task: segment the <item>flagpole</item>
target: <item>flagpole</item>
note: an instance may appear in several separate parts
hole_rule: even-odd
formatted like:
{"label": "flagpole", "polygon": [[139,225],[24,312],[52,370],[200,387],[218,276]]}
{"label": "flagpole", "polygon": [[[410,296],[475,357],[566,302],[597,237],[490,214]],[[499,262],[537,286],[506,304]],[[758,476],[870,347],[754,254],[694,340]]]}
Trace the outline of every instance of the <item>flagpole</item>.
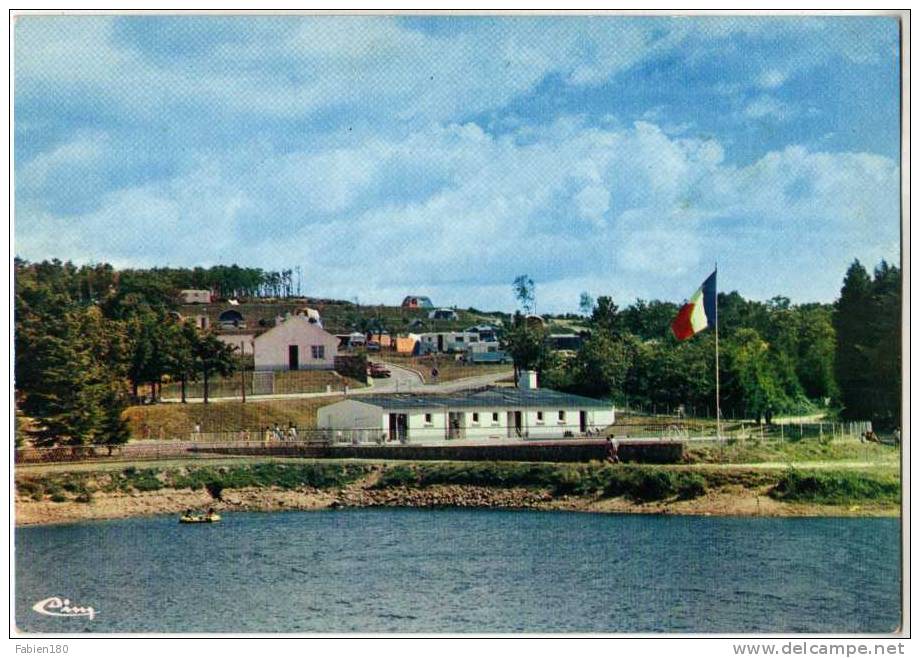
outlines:
{"label": "flagpole", "polygon": [[717,439],[722,440],[721,430],[720,393],[719,358],[719,340],[718,317],[718,278],[717,271],[718,267],[716,261],[715,266],[716,281],[715,302],[715,372],[716,394],[716,411]]}

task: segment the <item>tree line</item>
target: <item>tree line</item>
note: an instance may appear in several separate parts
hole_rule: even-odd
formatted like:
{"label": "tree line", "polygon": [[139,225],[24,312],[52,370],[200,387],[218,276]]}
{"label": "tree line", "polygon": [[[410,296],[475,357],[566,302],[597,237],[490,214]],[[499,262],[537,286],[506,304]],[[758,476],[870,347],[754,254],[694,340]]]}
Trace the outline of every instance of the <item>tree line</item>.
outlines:
{"label": "tree line", "polygon": [[54,261],[33,264],[17,259],[14,265],[15,289],[14,309],[15,317],[15,391],[17,408],[36,423],[29,431],[36,445],[67,444],[116,444],[126,442],[129,433],[121,414],[126,406],[141,399],[141,387],[148,387],[150,398],[158,399],[160,383],[166,378],[181,382],[184,400],[186,382],[203,380],[207,400],[208,380],[215,375],[229,375],[240,365],[232,348],[220,341],[213,332],[200,332],[193,324],[181,321],[174,311],[175,289],[162,278],[139,275],[133,270],[116,272],[110,265],[82,266]]}
{"label": "tree line", "polygon": [[[883,261],[871,277],[857,260],[848,270],[839,300],[832,304],[792,304],[788,298],[779,296],[764,302],[744,299],[738,292],[718,293],[720,345],[720,405],[723,416],[769,421],[774,414],[834,411],[845,419],[871,420],[882,429],[900,426],[900,310],[901,270]],[[538,369],[543,386],[595,397],[609,397],[621,404],[674,410],[682,407],[688,414],[715,415],[715,334],[709,330],[685,341],[676,341],[669,328],[680,307],[672,302],[639,300],[621,310],[608,295],[592,298],[583,292],[579,301],[588,334],[577,354],[567,359],[550,349],[547,329],[517,313],[504,340],[517,368]],[[522,290],[519,276],[513,287],[524,308],[533,296],[533,283]]]}
{"label": "tree line", "polygon": [[187,268],[157,267],[153,268],[116,270],[108,263],[78,266],[72,263],[55,260],[32,264],[16,258],[16,267],[30,267],[42,280],[66,287],[68,295],[76,301],[84,303],[106,299],[114,291],[127,291],[141,289],[148,293],[156,293],[149,301],[156,303],[165,302],[164,296],[168,296],[170,302],[183,289],[198,289],[211,290],[218,298],[258,298],[299,296],[301,292],[300,267],[268,272],[260,268],[241,267],[237,265]]}

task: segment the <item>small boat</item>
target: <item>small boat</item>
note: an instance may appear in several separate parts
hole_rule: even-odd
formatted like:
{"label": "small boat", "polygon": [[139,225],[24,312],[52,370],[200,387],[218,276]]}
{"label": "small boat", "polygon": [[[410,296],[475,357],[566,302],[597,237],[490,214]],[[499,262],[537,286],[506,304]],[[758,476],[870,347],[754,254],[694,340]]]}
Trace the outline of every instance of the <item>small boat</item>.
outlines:
{"label": "small boat", "polygon": [[221,520],[220,514],[212,513],[211,514],[193,515],[182,515],[179,519],[179,523],[215,523]]}

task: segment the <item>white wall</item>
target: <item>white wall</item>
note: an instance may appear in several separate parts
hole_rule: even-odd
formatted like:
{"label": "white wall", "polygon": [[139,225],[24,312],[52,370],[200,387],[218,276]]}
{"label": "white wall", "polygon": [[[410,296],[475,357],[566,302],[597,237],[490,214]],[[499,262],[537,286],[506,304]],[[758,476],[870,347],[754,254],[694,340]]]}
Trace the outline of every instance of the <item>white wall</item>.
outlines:
{"label": "white wall", "polygon": [[[299,349],[299,370],[316,369],[334,369],[334,357],[337,353],[338,339],[315,324],[310,323],[305,316],[292,316],[275,327],[255,338],[254,361],[256,370],[289,370],[288,351],[289,345],[297,345]],[[313,359],[311,347],[315,345],[324,345],[324,357],[320,359]]]}
{"label": "white wall", "polygon": [[317,410],[317,428],[331,430],[327,438],[339,441],[375,442],[387,428],[387,417],[382,408],[352,399],[342,401],[322,407]]}
{"label": "white wall", "polygon": [[[380,428],[381,435],[389,432],[389,413],[406,413],[408,423],[408,440],[411,444],[446,440],[448,427],[448,410],[441,408],[399,410],[395,409],[385,409],[361,402],[356,398],[321,407],[317,413],[317,427],[321,429],[332,428],[340,433],[339,440],[351,440],[350,428],[374,429],[355,434],[360,442],[373,441],[377,439],[376,428]],[[558,421],[559,407],[539,409],[519,409],[522,413],[522,433],[529,439],[554,439],[563,438],[565,431],[571,431],[575,437],[580,436],[579,417],[580,408],[565,408],[565,421]],[[508,439],[508,411],[514,412],[514,408],[479,407],[450,410],[461,414],[461,436],[466,439]],[[614,409],[587,408],[587,428],[593,431],[603,429],[614,422]],[[537,411],[543,411],[543,423],[537,420]],[[431,413],[431,423],[425,423],[425,413]],[[498,413],[498,420],[493,424],[492,413]],[[479,422],[475,423],[472,418],[479,413]]]}
{"label": "white wall", "polygon": [[[446,437],[446,413],[441,409],[432,408],[428,410],[412,410],[408,415],[408,438],[409,442],[439,441]],[[425,423],[425,413],[431,414],[431,423]]]}

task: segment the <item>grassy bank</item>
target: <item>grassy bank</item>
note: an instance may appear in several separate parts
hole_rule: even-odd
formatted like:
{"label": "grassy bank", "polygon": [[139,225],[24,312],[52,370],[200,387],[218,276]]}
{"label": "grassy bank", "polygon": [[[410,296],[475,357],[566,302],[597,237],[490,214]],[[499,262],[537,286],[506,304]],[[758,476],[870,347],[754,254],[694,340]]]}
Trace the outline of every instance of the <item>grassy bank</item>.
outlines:
{"label": "grassy bank", "polygon": [[[513,367],[508,364],[469,364],[458,361],[451,355],[423,356],[424,357],[400,355],[388,352],[377,354],[369,354],[370,361],[382,361],[418,371],[426,383],[454,381],[458,379],[493,374],[507,373],[510,379],[513,375]],[[431,370],[436,367],[438,371],[437,379],[432,377]]]}
{"label": "grassy bank", "polygon": [[250,489],[295,491],[318,490],[339,493],[349,488],[373,496],[385,492],[390,504],[400,504],[399,492],[424,491],[440,487],[541,491],[548,501],[559,499],[582,501],[587,505],[612,498],[636,505],[651,503],[676,504],[716,495],[758,497],[766,497],[780,504],[835,506],[872,506],[895,514],[900,497],[900,482],[891,471],[697,468],[684,466],[648,466],[498,462],[448,462],[378,463],[366,461],[269,461],[218,465],[204,464],[40,472],[17,472],[15,480],[17,501],[47,504],[62,503],[94,504],[99,498],[134,496],[152,492],[186,491],[210,493]]}
{"label": "grassy bank", "polygon": [[[276,424],[286,428],[291,421],[301,428],[316,426],[316,412],[319,407],[342,400],[343,396],[322,396],[324,397],[251,401],[219,401],[209,404],[193,403],[185,404],[177,403],[129,407],[125,412],[132,438],[139,439],[145,438],[188,439],[196,424],[200,424],[202,432],[234,432],[244,428],[252,430]],[[149,427],[149,437],[146,431]]]}
{"label": "grassy bank", "polygon": [[[253,386],[253,372],[249,371],[226,378],[222,377],[213,377],[209,382],[209,395],[212,399],[226,397],[241,397],[242,378],[246,381],[246,395],[313,393],[326,391],[328,386],[333,391],[341,391],[344,385],[348,385],[351,389],[366,387],[366,382],[340,375],[334,371],[320,370],[300,370],[298,371],[279,371],[271,374],[272,385],[270,390],[266,388],[267,384],[261,381],[257,386]],[[161,394],[163,398],[181,399],[181,384],[177,382],[162,385]],[[203,382],[187,382],[186,389],[187,398],[202,398],[204,389]]]}
{"label": "grassy bank", "polygon": [[900,449],[896,446],[884,445],[854,441],[823,441],[815,439],[796,441],[784,441],[735,440],[731,439],[723,443],[715,442],[689,442],[686,450],[687,458],[690,463],[729,463],[744,464],[767,463],[790,464],[800,462],[863,462],[877,464],[898,464],[900,459]]}
{"label": "grassy bank", "polygon": [[366,475],[370,470],[370,465],[345,462],[308,462],[296,464],[267,462],[237,465],[217,466],[210,465],[166,468],[140,468],[132,466],[119,470],[76,471],[16,476],[16,494],[38,501],[48,499],[54,502],[73,500],[77,502],[90,502],[94,495],[116,493],[128,494],[169,489],[201,490],[210,487],[216,490],[256,487],[274,487],[289,489],[304,487],[323,488],[342,487]]}

